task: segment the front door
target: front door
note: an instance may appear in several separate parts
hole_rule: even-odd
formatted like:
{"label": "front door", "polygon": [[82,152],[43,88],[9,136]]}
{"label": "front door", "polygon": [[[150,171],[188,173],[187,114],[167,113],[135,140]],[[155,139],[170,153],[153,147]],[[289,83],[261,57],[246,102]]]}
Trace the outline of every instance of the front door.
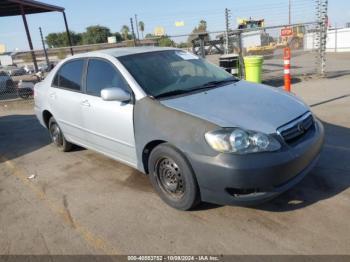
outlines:
{"label": "front door", "polygon": [[125,80],[116,67],[108,61],[96,58],[91,58],[88,62],[86,80],[86,94],[84,94],[81,101],[82,105],[83,120],[86,131],[87,140],[91,147],[102,153],[133,166],[137,165],[134,136],[133,121],[133,104],[114,101],[103,101],[100,94],[102,89],[106,88],[119,87],[131,92]]}

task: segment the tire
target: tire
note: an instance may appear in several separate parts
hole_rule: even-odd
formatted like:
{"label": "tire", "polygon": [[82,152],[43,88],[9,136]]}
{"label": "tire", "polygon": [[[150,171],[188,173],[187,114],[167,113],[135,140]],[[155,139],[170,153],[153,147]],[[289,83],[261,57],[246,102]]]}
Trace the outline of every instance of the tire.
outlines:
{"label": "tire", "polygon": [[72,149],[73,145],[74,144],[72,144],[66,140],[58,124],[54,118],[52,116],[49,121],[49,132],[51,139],[53,143],[60,151],[64,152],[68,152]]}
{"label": "tire", "polygon": [[28,99],[31,95],[32,97],[32,90],[27,88],[25,89],[18,89],[18,96],[23,99]]}
{"label": "tire", "polygon": [[182,210],[188,210],[195,207],[200,203],[199,188],[194,174],[191,167],[188,162],[179,150],[167,143],[163,143],[153,149],[150,155],[148,163],[150,180],[154,188],[164,202],[175,209]]}

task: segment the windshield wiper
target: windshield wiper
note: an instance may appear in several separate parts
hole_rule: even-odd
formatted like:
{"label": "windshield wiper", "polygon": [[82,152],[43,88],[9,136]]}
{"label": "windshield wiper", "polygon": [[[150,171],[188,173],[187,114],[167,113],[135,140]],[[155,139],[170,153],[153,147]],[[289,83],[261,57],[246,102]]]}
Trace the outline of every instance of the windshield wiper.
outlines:
{"label": "windshield wiper", "polygon": [[230,78],[226,79],[217,81],[211,81],[195,87],[190,90],[193,91],[207,89],[220,86],[221,85],[227,83],[240,81],[240,79],[236,78]]}
{"label": "windshield wiper", "polygon": [[180,90],[175,90],[167,92],[162,93],[153,97],[158,98],[159,98],[171,96],[179,95],[187,93],[192,91],[193,90],[188,90],[178,89]]}
{"label": "windshield wiper", "polygon": [[190,89],[185,90],[183,89],[175,90],[159,94],[160,95],[153,96],[156,98],[161,98],[171,96],[179,95],[192,92],[194,91],[216,87],[222,84],[239,81],[239,79],[237,78],[229,78],[227,79],[226,79],[218,81],[211,81],[195,87]]}

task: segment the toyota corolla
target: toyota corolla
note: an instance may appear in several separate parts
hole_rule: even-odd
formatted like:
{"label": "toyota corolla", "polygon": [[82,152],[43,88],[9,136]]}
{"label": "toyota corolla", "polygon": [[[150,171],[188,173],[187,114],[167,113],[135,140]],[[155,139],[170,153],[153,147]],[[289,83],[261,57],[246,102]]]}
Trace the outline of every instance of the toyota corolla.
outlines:
{"label": "toyota corolla", "polygon": [[168,205],[181,210],[191,209],[202,201],[220,204],[234,204],[241,205],[256,204],[273,198],[295,185],[310,171],[317,161],[324,139],[324,130],[322,124],[312,113],[307,105],[295,96],[278,89],[237,79],[222,69],[190,53],[174,48],[142,48],[113,49],[77,55],[66,59],[56,66],[44,80],[35,86],[35,111],[40,123],[48,130],[54,144],[62,151],[69,151],[74,144],[96,151],[137,169],[148,176],[155,190]]}

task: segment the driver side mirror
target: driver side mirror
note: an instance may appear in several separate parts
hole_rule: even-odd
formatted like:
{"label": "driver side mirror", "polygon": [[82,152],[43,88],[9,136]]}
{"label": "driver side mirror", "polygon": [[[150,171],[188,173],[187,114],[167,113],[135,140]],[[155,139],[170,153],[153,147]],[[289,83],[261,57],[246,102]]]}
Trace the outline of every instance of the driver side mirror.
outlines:
{"label": "driver side mirror", "polygon": [[114,87],[112,88],[106,88],[101,90],[101,98],[105,101],[114,101],[125,102],[129,102],[131,99],[131,94],[123,89],[122,88]]}

